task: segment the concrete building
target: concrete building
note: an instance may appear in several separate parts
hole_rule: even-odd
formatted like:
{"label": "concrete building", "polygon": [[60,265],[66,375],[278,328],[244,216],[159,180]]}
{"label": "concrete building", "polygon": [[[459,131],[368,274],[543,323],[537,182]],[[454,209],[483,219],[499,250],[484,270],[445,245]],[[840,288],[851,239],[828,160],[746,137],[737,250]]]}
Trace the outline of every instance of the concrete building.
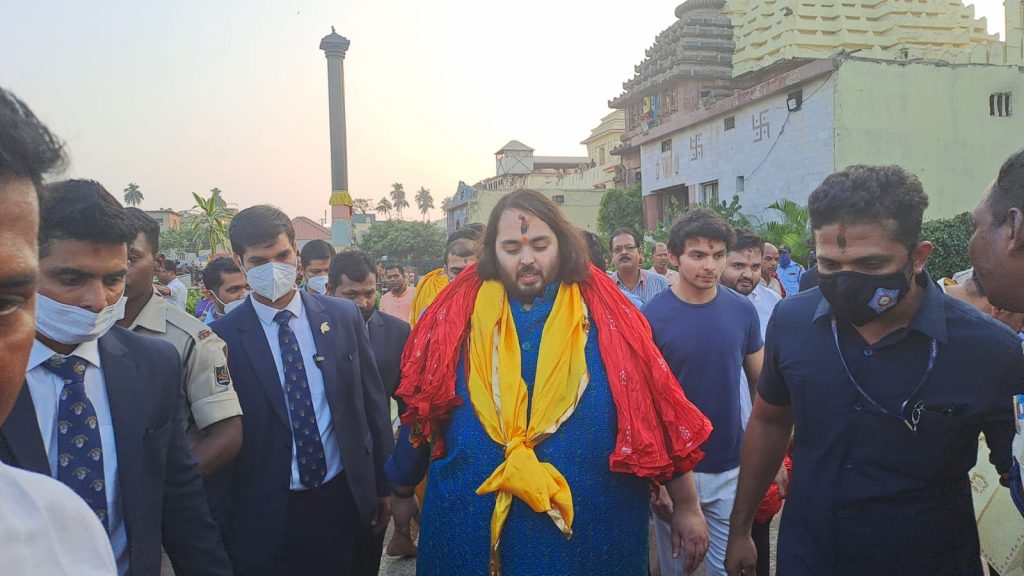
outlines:
{"label": "concrete building", "polygon": [[353,233],[356,246],[361,243],[363,237],[376,222],[376,214],[353,214],[352,219]]}
{"label": "concrete building", "polygon": [[325,53],[328,71],[329,115],[331,158],[331,177],[332,191],[329,202],[331,206],[331,242],[337,248],[344,248],[352,246],[353,236],[352,226],[353,202],[348,190],[347,173],[347,146],[344,86],[344,59],[350,44],[349,40],[336,33],[332,25],[332,32],[321,40],[319,47]]}
{"label": "concrete building", "polygon": [[622,137],[625,122],[623,112],[616,110],[606,116],[582,143],[587,147],[588,156],[536,156],[533,148],[513,139],[495,153],[496,175],[470,186],[461,181],[455,194],[445,208],[447,233],[451,233],[469,223],[486,221],[491,211],[501,197],[517,189],[528,188],[539,191],[550,197],[577,226],[590,230],[596,230],[599,205],[605,190],[613,187],[619,163],[612,151]]}
{"label": "concrete building", "polygon": [[[985,33],[985,25],[958,1],[928,0],[912,3],[836,4],[826,0],[733,0],[727,8],[721,0],[690,0],[676,9],[680,20],[660,37],[625,90],[611,105],[629,110],[623,143],[617,151],[622,156],[622,184],[641,184],[646,224],[652,227],[661,219],[670,197],[687,205],[739,196],[744,212],[763,217],[765,207],[784,197],[802,204],[827,174],[852,164],[899,164],[919,176],[931,200],[926,218],[948,216],[972,209],[1003,159],[1021,146],[1024,118],[1013,109],[1024,97],[1024,71],[1021,67],[1021,0],[1007,0],[1007,43]],[[732,80],[718,79],[720,55],[698,52],[719,46],[705,26],[691,25],[692,20],[722,24],[726,9],[732,17],[735,43]],[[636,107],[652,90],[673,95],[682,104],[666,114],[663,97],[658,114],[636,117]],[[696,69],[683,79],[665,72],[680,65],[670,55],[682,53],[714,66]],[[778,34],[775,26],[790,27],[790,33]]]}
{"label": "concrete building", "polygon": [[162,209],[158,210],[146,211],[144,212],[159,223],[161,232],[180,229],[182,222],[182,215],[178,212],[168,209]]}

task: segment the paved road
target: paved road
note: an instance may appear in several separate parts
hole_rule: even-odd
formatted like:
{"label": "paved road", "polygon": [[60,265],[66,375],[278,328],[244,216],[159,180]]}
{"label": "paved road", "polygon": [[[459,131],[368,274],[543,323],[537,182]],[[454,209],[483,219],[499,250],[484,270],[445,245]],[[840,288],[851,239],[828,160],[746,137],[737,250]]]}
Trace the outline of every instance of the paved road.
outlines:
{"label": "paved road", "polygon": [[[416,572],[415,558],[390,558],[385,554],[382,562],[380,576],[415,576]],[[771,537],[773,552],[776,545],[779,515],[772,524]],[[697,569],[694,576],[705,576],[706,571],[703,565]],[[390,536],[393,527],[389,527],[388,535],[385,541],[390,541]],[[656,571],[652,576],[660,576]],[[773,574],[774,572],[774,561],[773,563]]]}

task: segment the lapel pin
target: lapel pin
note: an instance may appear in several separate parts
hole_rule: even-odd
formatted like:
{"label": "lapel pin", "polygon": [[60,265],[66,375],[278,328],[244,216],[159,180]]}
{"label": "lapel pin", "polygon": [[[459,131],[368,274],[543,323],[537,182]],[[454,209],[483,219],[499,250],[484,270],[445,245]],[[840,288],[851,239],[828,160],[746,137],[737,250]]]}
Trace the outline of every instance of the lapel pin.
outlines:
{"label": "lapel pin", "polygon": [[326,334],[330,332],[330,328],[329,324],[325,320],[320,326],[320,330],[322,334]]}

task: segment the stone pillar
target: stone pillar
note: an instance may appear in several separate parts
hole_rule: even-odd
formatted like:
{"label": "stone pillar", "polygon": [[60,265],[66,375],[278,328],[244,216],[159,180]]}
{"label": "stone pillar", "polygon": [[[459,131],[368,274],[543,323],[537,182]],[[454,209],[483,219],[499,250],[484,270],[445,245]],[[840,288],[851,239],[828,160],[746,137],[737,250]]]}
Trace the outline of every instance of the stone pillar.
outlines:
{"label": "stone pillar", "polygon": [[332,26],[332,32],[321,40],[319,48],[325,52],[328,68],[329,115],[331,159],[331,180],[332,190],[330,201],[332,208],[332,244],[339,248],[349,247],[352,243],[352,200],[348,189],[345,97],[344,93],[344,60],[350,41],[335,32]]}

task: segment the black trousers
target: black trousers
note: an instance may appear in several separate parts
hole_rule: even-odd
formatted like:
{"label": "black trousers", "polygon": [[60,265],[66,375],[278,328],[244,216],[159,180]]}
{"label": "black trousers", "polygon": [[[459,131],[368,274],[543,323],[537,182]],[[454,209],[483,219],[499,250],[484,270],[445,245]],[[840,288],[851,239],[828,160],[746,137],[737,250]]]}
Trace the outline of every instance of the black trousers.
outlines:
{"label": "black trousers", "polygon": [[385,536],[384,532],[378,535],[373,534],[370,527],[363,527],[355,537],[352,565],[352,576],[378,576],[383,552]]}
{"label": "black trousers", "polygon": [[354,548],[357,534],[364,530],[350,489],[343,472],[328,482],[315,489],[290,492],[285,525],[274,574],[284,576],[349,576],[355,574],[352,567]]}

